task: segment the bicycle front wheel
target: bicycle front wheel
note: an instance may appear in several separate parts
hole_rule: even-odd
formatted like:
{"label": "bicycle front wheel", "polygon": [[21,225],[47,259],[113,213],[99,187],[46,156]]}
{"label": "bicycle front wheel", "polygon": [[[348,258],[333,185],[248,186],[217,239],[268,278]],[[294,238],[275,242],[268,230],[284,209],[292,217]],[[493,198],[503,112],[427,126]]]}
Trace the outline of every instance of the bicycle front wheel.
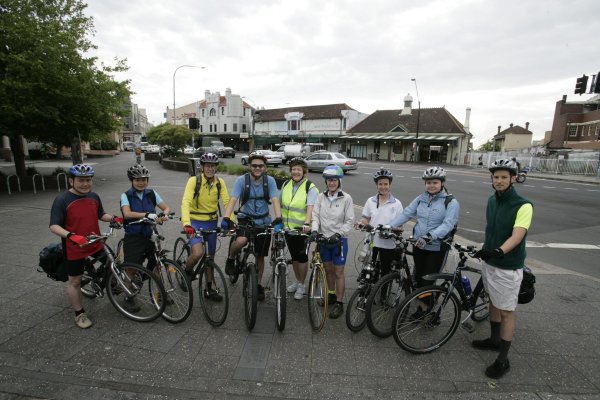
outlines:
{"label": "bicycle front wheel", "polygon": [[460,301],[455,294],[440,286],[427,286],[410,294],[397,309],[393,321],[393,335],[396,343],[406,351],[419,354],[431,352],[446,343],[454,334],[459,324],[461,311]]}
{"label": "bicycle front wheel", "polygon": [[[257,312],[257,307],[258,289],[256,264],[252,255],[249,255],[248,259],[245,266],[243,276],[243,290],[242,290],[244,302],[244,312],[245,322],[247,329],[252,330],[256,322]],[[251,257],[253,261],[248,261]]]}
{"label": "bicycle front wheel", "polygon": [[346,311],[346,324],[349,329],[354,332],[359,332],[366,326],[366,307],[367,299],[372,285],[367,285],[366,287],[355,290],[348,302],[348,305]]}
{"label": "bicycle front wheel", "polygon": [[[166,294],[162,284],[155,274],[140,265],[131,263],[123,263],[121,264],[116,264],[116,276],[113,270],[109,271],[106,286],[108,297],[115,308],[126,317],[136,321],[147,322],[154,320],[162,314],[166,305]],[[143,290],[143,286],[146,281],[148,290]]]}
{"label": "bicycle front wheel", "polygon": [[410,291],[408,282],[402,275],[400,271],[394,271],[380,279],[375,285],[371,291],[366,303],[366,322],[369,329],[373,334],[381,338],[389,337],[392,333],[392,321],[396,310],[401,302]]}
{"label": "bicycle front wheel", "polygon": [[192,310],[193,304],[193,300],[192,285],[186,277],[183,267],[174,261],[166,259],[162,259],[154,270],[157,276],[160,280],[166,292],[167,298],[165,309],[162,315],[165,320],[172,323],[179,323],[185,321],[189,316]]}
{"label": "bicycle front wheel", "polygon": [[308,310],[309,318],[313,331],[318,332],[323,328],[327,317],[328,306],[327,285],[325,270],[322,265],[313,265],[309,281],[308,296]]}
{"label": "bicycle front wheel", "polygon": [[279,331],[283,331],[285,327],[286,319],[286,307],[287,299],[286,282],[287,264],[276,264],[277,272],[274,277],[275,278],[274,287],[274,291],[276,314],[276,318],[277,328]]}
{"label": "bicycle front wheel", "polygon": [[190,247],[185,239],[181,237],[178,237],[175,242],[173,252],[174,261],[180,265],[180,266],[185,267],[188,258],[190,254]]}
{"label": "bicycle front wheel", "polygon": [[213,260],[207,259],[201,268],[199,274],[199,298],[200,304],[206,319],[213,326],[217,327],[222,325],[225,321],[228,315],[229,299],[227,286],[224,274],[218,266]]}

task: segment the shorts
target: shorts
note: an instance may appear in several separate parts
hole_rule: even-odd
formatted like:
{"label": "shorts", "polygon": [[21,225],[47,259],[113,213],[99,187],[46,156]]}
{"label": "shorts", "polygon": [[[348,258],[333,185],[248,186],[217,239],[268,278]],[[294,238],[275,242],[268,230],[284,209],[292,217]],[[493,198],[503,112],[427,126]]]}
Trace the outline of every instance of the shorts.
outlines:
{"label": "shorts", "polygon": [[[190,239],[189,243],[190,247],[194,246],[196,244],[205,242],[205,235],[208,242],[208,250],[207,254],[212,255],[216,254],[217,236],[216,232],[210,234],[204,235]],[[191,226],[195,229],[215,230],[217,227],[218,220],[204,221],[191,220]]]}
{"label": "shorts", "polygon": [[515,311],[518,301],[518,296],[523,275],[523,269],[509,270],[498,268],[483,262],[482,273],[482,280],[487,293],[493,306],[500,310],[509,311]]}
{"label": "shorts", "polygon": [[68,276],[80,276],[84,274],[85,266],[88,262],[88,258],[96,259],[100,262],[104,263],[106,260],[106,256],[103,249],[85,258],[80,259],[76,260],[70,260],[64,259],[64,266],[67,272]]}
{"label": "shorts", "polygon": [[292,261],[296,261],[302,263],[308,262],[308,256],[306,251],[307,239],[306,237],[298,235],[286,235],[286,241],[287,245]]}
{"label": "shorts", "polygon": [[125,235],[123,244],[124,262],[126,262],[143,265],[145,260],[148,260],[147,268],[151,270],[154,269],[155,263],[154,251],[155,247],[154,242],[149,237],[138,235]]}
{"label": "shorts", "polygon": [[344,266],[345,264],[348,251],[348,242],[347,238],[341,238],[340,244],[330,247],[326,245],[319,245],[319,251],[321,258],[323,262],[329,262],[333,261],[334,266]]}

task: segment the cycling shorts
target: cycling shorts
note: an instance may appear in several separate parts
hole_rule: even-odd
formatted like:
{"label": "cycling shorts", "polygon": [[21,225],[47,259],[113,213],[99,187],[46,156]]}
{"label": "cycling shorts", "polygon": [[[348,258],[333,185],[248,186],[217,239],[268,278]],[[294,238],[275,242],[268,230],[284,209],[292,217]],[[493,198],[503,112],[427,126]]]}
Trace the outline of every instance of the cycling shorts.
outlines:
{"label": "cycling shorts", "polygon": [[[194,246],[196,244],[205,242],[204,236],[206,236],[208,243],[208,249],[207,254],[212,255],[216,254],[217,234],[212,232],[211,234],[203,235],[200,237],[194,237],[189,241],[190,247]],[[191,219],[191,226],[195,229],[213,230],[217,228],[218,220],[206,221],[198,221]]]}
{"label": "cycling shorts", "polygon": [[334,266],[344,266],[346,262],[346,259],[348,251],[348,242],[347,238],[341,238],[339,244],[332,247],[329,247],[325,245],[320,245],[319,248],[320,255],[323,262],[329,262],[333,261]]}

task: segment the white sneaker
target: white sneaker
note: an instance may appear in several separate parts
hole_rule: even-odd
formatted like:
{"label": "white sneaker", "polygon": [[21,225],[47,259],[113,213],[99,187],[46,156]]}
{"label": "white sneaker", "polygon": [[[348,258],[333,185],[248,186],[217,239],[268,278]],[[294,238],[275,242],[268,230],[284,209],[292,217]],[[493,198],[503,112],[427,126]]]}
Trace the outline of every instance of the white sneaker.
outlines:
{"label": "white sneaker", "polygon": [[92,322],[90,321],[85,313],[82,313],[75,317],[75,322],[77,326],[83,329],[86,329],[92,326]]}
{"label": "white sneaker", "polygon": [[296,282],[287,287],[287,292],[289,293],[295,293],[299,286],[299,282]]}
{"label": "white sneaker", "polygon": [[297,300],[302,300],[304,296],[305,292],[305,288],[304,285],[300,284],[298,284],[294,297]]}

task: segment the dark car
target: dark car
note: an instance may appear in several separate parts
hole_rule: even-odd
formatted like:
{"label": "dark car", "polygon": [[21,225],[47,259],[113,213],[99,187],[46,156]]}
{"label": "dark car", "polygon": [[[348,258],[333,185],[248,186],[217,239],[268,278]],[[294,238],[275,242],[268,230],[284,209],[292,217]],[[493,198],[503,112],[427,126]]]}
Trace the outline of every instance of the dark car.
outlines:
{"label": "dark car", "polygon": [[210,147],[199,147],[195,149],[193,153],[193,158],[198,158],[204,154],[207,153],[214,153],[214,148]]}
{"label": "dark car", "polygon": [[236,154],[234,149],[230,147],[214,147],[213,150],[219,157],[223,158],[232,157],[230,158],[235,158],[235,154]]}

